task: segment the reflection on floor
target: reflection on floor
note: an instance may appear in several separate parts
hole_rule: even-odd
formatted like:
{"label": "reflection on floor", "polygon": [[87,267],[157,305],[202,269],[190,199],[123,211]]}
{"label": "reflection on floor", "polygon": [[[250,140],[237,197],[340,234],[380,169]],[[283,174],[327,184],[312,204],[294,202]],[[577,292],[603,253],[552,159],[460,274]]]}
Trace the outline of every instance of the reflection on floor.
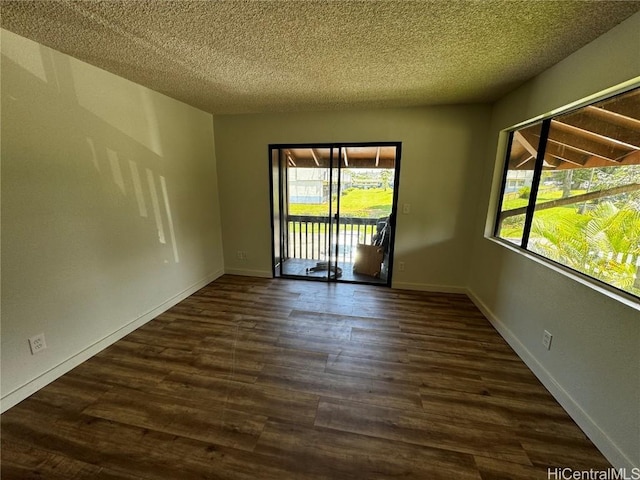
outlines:
{"label": "reflection on floor", "polygon": [[475,306],[465,295],[416,292],[370,286],[230,276],[224,275],[2,414],[1,479],[189,480],[193,479],[266,480],[389,480],[537,480],[576,476],[549,475],[560,470],[573,472],[612,471],[609,463]]}
{"label": "reflection on floor", "polygon": [[[326,279],[328,272],[326,271],[308,272],[307,270],[316,266],[318,260],[302,259],[292,259],[284,261],[282,267],[282,275],[287,276],[292,276],[309,278]],[[340,281],[349,282],[357,282],[375,284],[387,284],[387,279],[385,274],[379,278],[367,275],[358,274],[353,272],[353,263],[349,262],[340,262],[339,260],[338,265],[342,270],[342,274],[339,278]]]}

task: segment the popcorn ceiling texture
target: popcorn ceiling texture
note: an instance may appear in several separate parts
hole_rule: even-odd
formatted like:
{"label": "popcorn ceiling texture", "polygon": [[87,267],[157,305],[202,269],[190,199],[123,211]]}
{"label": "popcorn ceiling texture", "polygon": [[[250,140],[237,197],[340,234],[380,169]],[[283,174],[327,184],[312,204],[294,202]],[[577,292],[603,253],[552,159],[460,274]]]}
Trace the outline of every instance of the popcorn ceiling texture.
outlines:
{"label": "popcorn ceiling texture", "polygon": [[502,1],[197,1],[1,1],[1,27],[202,109],[216,114],[469,103],[493,101],[565,57],[640,10],[639,1]]}

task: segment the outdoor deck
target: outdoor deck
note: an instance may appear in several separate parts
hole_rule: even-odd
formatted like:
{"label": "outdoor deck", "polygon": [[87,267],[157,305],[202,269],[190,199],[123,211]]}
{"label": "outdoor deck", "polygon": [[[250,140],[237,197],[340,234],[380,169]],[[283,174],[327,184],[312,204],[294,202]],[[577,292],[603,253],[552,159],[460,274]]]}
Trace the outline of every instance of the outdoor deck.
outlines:
{"label": "outdoor deck", "polygon": [[[353,273],[356,252],[358,244],[373,245],[373,237],[377,231],[378,218],[344,217],[339,219],[339,223],[331,222],[329,216],[313,216],[289,215],[288,220],[288,241],[283,253],[282,274],[311,278],[326,278],[326,272],[307,272],[307,269],[315,267],[317,262],[329,260],[330,244],[336,251],[336,243],[338,266],[343,270],[340,280],[345,281],[376,283],[383,284],[387,282],[387,278],[384,274],[379,278],[372,276]],[[332,253],[331,257],[335,260],[336,256]]]}

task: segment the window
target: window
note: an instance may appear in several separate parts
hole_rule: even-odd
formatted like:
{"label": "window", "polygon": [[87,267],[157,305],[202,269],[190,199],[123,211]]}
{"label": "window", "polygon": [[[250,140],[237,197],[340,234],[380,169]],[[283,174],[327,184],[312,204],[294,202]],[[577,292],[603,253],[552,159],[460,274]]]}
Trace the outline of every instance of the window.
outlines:
{"label": "window", "polygon": [[510,132],[498,214],[494,234],[499,238],[640,298],[640,87],[587,106],[531,124]]}

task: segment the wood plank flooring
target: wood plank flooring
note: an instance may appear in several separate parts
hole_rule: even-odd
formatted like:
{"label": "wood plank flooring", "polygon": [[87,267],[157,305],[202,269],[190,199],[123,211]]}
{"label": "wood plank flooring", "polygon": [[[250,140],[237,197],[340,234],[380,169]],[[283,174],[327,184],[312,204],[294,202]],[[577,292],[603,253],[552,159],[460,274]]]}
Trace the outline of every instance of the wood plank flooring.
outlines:
{"label": "wood plank flooring", "polygon": [[1,415],[1,479],[279,479],[337,480],[342,479],[547,479],[547,467],[569,467],[577,470],[604,469],[610,465],[469,300],[462,295],[409,292],[369,286],[224,276]]}

